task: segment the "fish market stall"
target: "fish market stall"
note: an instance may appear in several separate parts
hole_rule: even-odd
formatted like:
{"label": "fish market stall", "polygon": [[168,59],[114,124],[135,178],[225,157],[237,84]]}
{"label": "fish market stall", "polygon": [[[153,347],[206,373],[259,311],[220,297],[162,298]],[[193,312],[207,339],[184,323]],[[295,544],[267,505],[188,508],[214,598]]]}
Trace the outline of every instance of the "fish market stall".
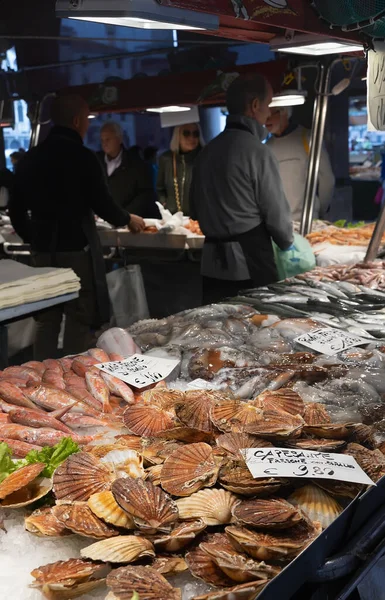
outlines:
{"label": "fish market stall", "polygon": [[[101,347],[80,356],[8,368],[0,374],[0,509],[5,530],[0,532],[0,543],[6,574],[2,582],[2,594],[16,600],[80,597],[87,599],[130,598],[135,591],[144,600],[155,589],[157,598],[210,599],[227,597],[232,590],[251,600],[259,593],[261,600],[292,597],[340,545],[342,540],[354,535],[382,503],[382,477],[385,473],[383,413],[381,398],[384,393],[384,348],[381,341],[361,340],[360,344],[328,356],[300,344],[297,338],[321,327],[313,318],[289,318],[265,314],[254,306],[252,296],[249,304],[233,302],[185,311],[165,319],[142,321],[125,330],[109,330],[98,342]],[[290,453],[321,452],[340,456],[341,464],[354,458],[362,480],[329,478],[268,475],[252,477],[241,451],[246,448],[271,452],[281,448]]]}

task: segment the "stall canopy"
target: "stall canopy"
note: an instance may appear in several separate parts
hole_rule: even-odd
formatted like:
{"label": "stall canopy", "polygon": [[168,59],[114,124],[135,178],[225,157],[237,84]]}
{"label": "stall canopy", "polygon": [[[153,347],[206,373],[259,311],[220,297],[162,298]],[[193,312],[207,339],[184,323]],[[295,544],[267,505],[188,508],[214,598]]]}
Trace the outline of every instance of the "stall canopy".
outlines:
{"label": "stall canopy", "polygon": [[[222,74],[214,70],[181,73],[158,77],[139,77],[126,80],[118,80],[110,81],[100,84],[92,84],[68,88],[62,91],[63,94],[70,93],[79,94],[87,100],[93,113],[113,113],[137,111],[152,107],[175,105],[192,105],[219,106],[225,104],[226,72]],[[287,59],[230,68],[228,73],[260,73],[270,80],[275,90],[280,90],[283,77],[288,64]]]}

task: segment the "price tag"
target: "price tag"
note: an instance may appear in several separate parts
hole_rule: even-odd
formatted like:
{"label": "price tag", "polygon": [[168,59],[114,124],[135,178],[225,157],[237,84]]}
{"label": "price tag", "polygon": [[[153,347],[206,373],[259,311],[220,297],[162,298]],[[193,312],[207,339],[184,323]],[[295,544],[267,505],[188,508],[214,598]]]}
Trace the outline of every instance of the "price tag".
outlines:
{"label": "price tag", "polygon": [[187,387],[190,390],[215,390],[219,387],[211,382],[201,379],[195,379],[188,384]]}
{"label": "price tag", "polygon": [[294,341],[311,349],[327,355],[334,355],[346,349],[368,343],[368,341],[354,334],[349,333],[339,329],[325,327],[325,328],[316,329],[306,334],[297,337]]}
{"label": "price tag", "polygon": [[243,450],[247,466],[254,478],[278,477],[324,479],[336,480],[368,485],[375,485],[358,464],[352,456],[338,454],[282,448],[254,448]]}
{"label": "price tag", "polygon": [[116,377],[129,384],[139,389],[156,383],[166,378],[174,369],[178,365],[180,361],[136,354],[122,361],[118,361],[99,364],[95,366],[101,370]]}

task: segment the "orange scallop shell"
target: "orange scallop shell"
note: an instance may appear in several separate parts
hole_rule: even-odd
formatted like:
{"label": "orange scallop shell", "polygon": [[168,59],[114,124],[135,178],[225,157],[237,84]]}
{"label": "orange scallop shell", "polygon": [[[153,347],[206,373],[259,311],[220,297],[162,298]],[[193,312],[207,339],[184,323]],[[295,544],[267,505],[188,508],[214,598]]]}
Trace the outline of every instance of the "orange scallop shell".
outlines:
{"label": "orange scallop shell", "polygon": [[135,591],[141,600],[181,600],[182,596],[180,589],[173,588],[162,575],[150,567],[136,566],[131,567],[122,567],[111,572],[107,578],[107,584],[115,596],[121,600],[132,600]]}
{"label": "orange scallop shell", "polygon": [[246,425],[258,421],[262,418],[262,411],[259,405],[258,401],[246,402],[236,399],[229,399],[224,401],[218,402],[211,408],[211,419],[214,425],[220,430],[224,432],[239,432],[244,431]]}
{"label": "orange scallop shell", "polygon": [[303,416],[304,420],[307,425],[320,425],[327,424],[331,423],[331,418],[324,405],[320,403],[315,403],[310,402],[305,404]]}
{"label": "orange scallop shell", "polygon": [[124,424],[131,432],[139,436],[150,437],[155,437],[163,431],[175,427],[177,424],[175,417],[170,413],[163,409],[156,406],[140,404],[137,405],[129,406],[125,411],[123,415]]}
{"label": "orange scallop shell", "polygon": [[214,403],[214,396],[208,392],[203,390],[193,390],[185,393],[183,403],[177,404],[175,408],[177,417],[187,426],[191,428],[211,433],[214,428],[210,416],[210,411]]}
{"label": "orange scallop shell", "polygon": [[36,568],[30,573],[36,579],[32,586],[33,587],[41,586],[45,584],[65,582],[68,585],[72,585],[78,582],[85,581],[92,577],[104,567],[85,560],[72,558],[66,561],[59,561]]}
{"label": "orange scallop shell", "polygon": [[0,500],[2,500],[15,492],[26,486],[39,476],[45,467],[45,463],[37,463],[28,465],[17,470],[6,477],[0,485]]}
{"label": "orange scallop shell", "polygon": [[283,388],[276,391],[271,391],[265,392],[259,395],[256,400],[261,401],[261,408],[264,410],[270,410],[286,412],[292,415],[299,415],[303,416],[305,408],[305,404],[299,394],[290,388]]}
{"label": "orange scallop shell", "polygon": [[25,518],[25,526],[26,530],[38,536],[59,537],[72,534],[72,532],[63,525],[56,517],[53,513],[51,507],[35,510],[32,514]]}
{"label": "orange scallop shell", "polygon": [[204,487],[210,487],[214,485],[217,479],[219,469],[215,461],[212,449],[207,443],[195,443],[183,447],[177,450],[167,458],[163,466],[161,474],[161,484],[164,490],[175,496],[188,496]]}
{"label": "orange scallop shell", "polygon": [[106,490],[110,489],[113,478],[112,472],[93,455],[84,452],[80,452],[72,455],[57,468],[53,476],[54,492],[57,500],[68,501],[85,501],[89,499],[91,495]]}
{"label": "orange scallop shell", "polygon": [[219,435],[216,439],[217,446],[224,449],[231,458],[242,461],[244,459],[241,450],[248,448],[269,447],[273,447],[271,443],[250,434],[242,432],[233,432]]}
{"label": "orange scallop shell", "polygon": [[103,539],[113,537],[119,535],[119,532],[98,518],[90,509],[86,503],[82,502],[76,502],[69,504],[64,504],[53,507],[53,515],[67,528],[81,536],[99,539]]}

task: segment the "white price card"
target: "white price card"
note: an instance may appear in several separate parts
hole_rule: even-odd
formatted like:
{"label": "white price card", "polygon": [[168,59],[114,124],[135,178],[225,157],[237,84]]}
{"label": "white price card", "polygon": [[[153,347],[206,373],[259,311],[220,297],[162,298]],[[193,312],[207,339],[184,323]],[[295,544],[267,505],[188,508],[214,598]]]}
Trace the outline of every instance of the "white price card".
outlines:
{"label": "white price card", "polygon": [[294,341],[311,349],[327,355],[334,355],[349,348],[369,343],[369,341],[354,334],[351,334],[342,330],[334,328],[325,327],[323,328],[315,329],[308,333],[297,337]]}
{"label": "white price card", "polygon": [[214,390],[218,389],[218,386],[209,381],[207,381],[199,378],[194,380],[187,384],[187,388],[190,390]]}
{"label": "white price card", "polygon": [[353,457],[348,455],[282,448],[253,448],[243,450],[247,466],[254,478],[278,477],[323,479],[336,480],[368,485],[376,485],[361,468]]}
{"label": "white price card", "polygon": [[128,384],[140,389],[151,385],[163,380],[173,371],[180,361],[176,359],[165,359],[152,356],[148,356],[136,354],[122,361],[116,361],[94,365],[99,369],[120,379]]}

